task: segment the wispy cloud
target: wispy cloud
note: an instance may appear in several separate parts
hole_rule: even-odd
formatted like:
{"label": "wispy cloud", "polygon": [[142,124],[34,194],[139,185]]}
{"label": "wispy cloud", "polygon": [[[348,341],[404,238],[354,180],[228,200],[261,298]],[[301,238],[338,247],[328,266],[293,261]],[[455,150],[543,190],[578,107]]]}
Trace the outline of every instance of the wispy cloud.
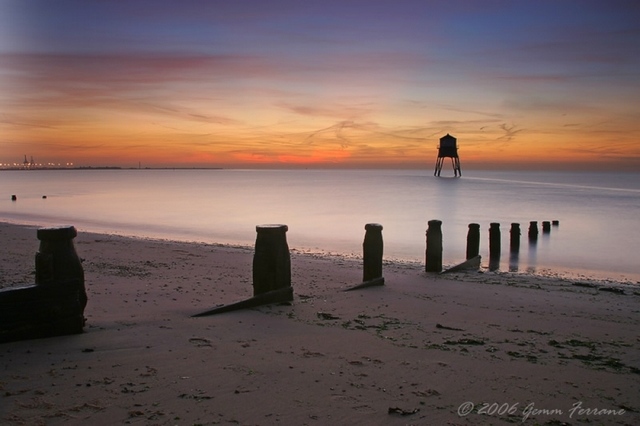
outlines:
{"label": "wispy cloud", "polygon": [[[444,133],[456,134],[467,155],[484,158],[487,145],[515,155],[540,156],[551,143],[585,147],[583,154],[597,156],[604,140],[636,140],[640,132],[636,91],[640,88],[640,58],[636,53],[640,37],[640,9],[632,2],[516,2],[505,8],[503,2],[427,2],[411,0],[401,6],[384,2],[355,1],[314,3],[294,1],[202,2],[92,2],[68,0],[53,2],[17,2],[0,20],[0,154],[16,156],[19,143],[44,153],[79,152],[86,158],[124,158],[153,150],[159,161],[189,158],[203,161],[312,163],[316,161],[351,164],[416,164]],[[615,145],[620,151],[637,152],[627,143]]]}

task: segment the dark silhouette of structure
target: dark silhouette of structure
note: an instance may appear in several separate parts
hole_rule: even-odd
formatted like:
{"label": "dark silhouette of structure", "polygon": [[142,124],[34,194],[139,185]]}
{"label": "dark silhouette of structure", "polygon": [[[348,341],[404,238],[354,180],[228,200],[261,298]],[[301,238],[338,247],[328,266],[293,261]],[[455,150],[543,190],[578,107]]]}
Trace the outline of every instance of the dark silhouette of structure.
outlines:
{"label": "dark silhouette of structure", "polygon": [[441,138],[440,139],[440,144],[438,150],[438,156],[435,168],[434,176],[440,176],[443,164],[445,158],[451,158],[455,177],[461,176],[460,162],[457,150],[457,139],[449,134],[448,134]]}
{"label": "dark silhouette of structure", "polygon": [[87,304],[87,294],[85,288],[84,271],[79,257],[75,250],[73,240],[77,235],[76,227],[70,226],[37,229],[37,237],[41,243],[35,257],[35,285],[22,287],[9,288],[0,290],[0,343],[21,340],[82,333],[85,323],[84,310]]}

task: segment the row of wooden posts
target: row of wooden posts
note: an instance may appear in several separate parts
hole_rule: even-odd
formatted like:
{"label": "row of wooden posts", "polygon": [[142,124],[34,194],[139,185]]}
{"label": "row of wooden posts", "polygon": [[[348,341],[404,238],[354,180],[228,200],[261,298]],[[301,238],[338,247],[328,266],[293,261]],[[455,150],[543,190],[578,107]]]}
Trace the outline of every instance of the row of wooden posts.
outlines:
{"label": "row of wooden posts", "polygon": [[[428,272],[442,272],[442,231],[441,229],[442,221],[438,220],[432,220],[428,222],[426,258],[425,269]],[[480,225],[476,223],[470,223],[468,227],[466,254],[466,260],[474,259],[479,257],[480,235]],[[489,234],[489,243],[490,263],[499,259],[501,252],[501,236],[500,223],[490,223]],[[518,253],[520,248],[520,241],[521,231],[519,223],[511,223],[510,234],[510,253]],[[528,231],[528,239],[531,244],[537,241],[539,233],[537,221],[530,221]],[[550,234],[552,225],[559,226],[559,220],[542,221],[542,230],[543,234]]]}
{"label": "row of wooden posts", "polygon": [[[73,226],[52,228],[42,228],[36,232],[41,245],[36,257],[36,282],[34,286],[0,290],[0,342],[21,339],[82,332],[84,324],[84,309],[87,303],[83,267],[72,243],[78,232]],[[291,264],[289,248],[286,239],[287,225],[256,225],[257,234],[253,260],[253,297],[243,301],[217,307],[195,315],[199,317],[272,303],[293,301],[293,290],[291,284]],[[365,235],[363,245],[363,281],[344,290],[349,291],[384,284],[382,269],[383,252],[382,225],[368,222],[365,226]],[[430,220],[426,233],[426,254],[425,271],[430,272],[442,272],[442,220]],[[468,226],[466,260],[475,259],[479,268],[480,224],[473,223]],[[489,230],[490,263],[500,256],[501,246],[500,224],[491,222]],[[521,231],[519,223],[512,223],[510,233],[510,252],[515,253],[519,252]],[[533,221],[529,224],[528,237],[530,242],[536,242],[538,235],[537,222]],[[550,233],[551,225],[558,226],[558,221],[546,222],[542,223],[542,233]]]}
{"label": "row of wooden posts", "polygon": [[[261,225],[256,227],[257,235],[253,263],[253,286],[254,294],[252,298],[228,305],[223,305],[195,315],[196,317],[205,316],[271,303],[293,301],[293,291],[291,286],[290,255],[286,239],[287,225]],[[382,271],[383,251],[382,225],[368,222],[365,226],[365,235],[363,245],[363,281],[356,285],[346,288],[345,292],[385,284]],[[426,233],[426,259],[425,268],[426,272],[442,272],[442,220],[430,220]],[[480,263],[479,249],[480,239],[480,225],[473,223],[469,225],[466,254],[467,260],[476,259],[476,270]],[[500,223],[491,223],[489,231],[490,235],[490,262],[500,257],[501,246]],[[520,246],[520,223],[511,223],[510,251],[517,254]],[[530,242],[536,242],[538,235],[538,226],[536,221],[530,221],[528,234]],[[551,222],[544,221],[542,225],[543,233],[549,233],[551,229]],[[558,225],[559,221],[553,221],[554,226]]]}

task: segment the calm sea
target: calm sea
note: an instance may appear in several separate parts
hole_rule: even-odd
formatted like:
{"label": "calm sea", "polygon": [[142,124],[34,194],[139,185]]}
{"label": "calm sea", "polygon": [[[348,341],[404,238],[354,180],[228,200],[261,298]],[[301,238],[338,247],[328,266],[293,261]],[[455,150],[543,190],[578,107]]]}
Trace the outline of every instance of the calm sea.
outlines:
{"label": "calm sea", "polygon": [[[501,224],[502,252],[499,270],[633,281],[640,281],[638,214],[640,210],[640,174],[465,171],[463,178],[433,177],[429,170],[43,170],[0,172],[0,221],[43,226],[73,224],[81,231],[92,231],[177,240],[252,245],[255,241],[255,225],[281,223],[289,226],[287,237],[290,247],[303,251],[361,256],[365,223],[382,223],[386,259],[424,262],[426,227],[430,219],[443,221],[443,263],[451,265],[464,260],[468,223],[478,223],[481,227],[480,253],[488,264],[489,223],[496,222]],[[540,234],[537,245],[529,245],[527,238],[529,222],[560,221],[548,234]],[[520,256],[509,259],[509,230],[512,223],[520,223],[522,231]],[[12,193],[19,198],[11,202]]]}

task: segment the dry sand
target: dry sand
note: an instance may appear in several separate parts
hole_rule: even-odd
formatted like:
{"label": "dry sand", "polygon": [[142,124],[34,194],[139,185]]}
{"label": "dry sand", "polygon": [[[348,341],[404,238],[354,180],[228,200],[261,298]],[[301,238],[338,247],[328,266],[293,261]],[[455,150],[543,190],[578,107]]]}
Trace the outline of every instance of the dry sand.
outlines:
{"label": "dry sand", "polygon": [[[361,261],[292,252],[294,302],[200,318],[190,316],[218,305],[250,297],[253,248],[147,240],[85,233],[80,229],[74,245],[84,264],[89,302],[85,312],[88,321],[83,334],[0,344],[0,423],[9,425],[110,424],[168,425],[386,425],[565,424],[640,425],[640,304],[640,292],[632,286],[617,287],[621,292],[602,291],[595,282],[575,282],[528,276],[484,272],[452,275],[427,274],[415,264],[384,263],[385,286],[350,292],[341,290],[362,280]],[[38,248],[35,229],[0,223],[0,287],[34,282],[34,255]]]}

